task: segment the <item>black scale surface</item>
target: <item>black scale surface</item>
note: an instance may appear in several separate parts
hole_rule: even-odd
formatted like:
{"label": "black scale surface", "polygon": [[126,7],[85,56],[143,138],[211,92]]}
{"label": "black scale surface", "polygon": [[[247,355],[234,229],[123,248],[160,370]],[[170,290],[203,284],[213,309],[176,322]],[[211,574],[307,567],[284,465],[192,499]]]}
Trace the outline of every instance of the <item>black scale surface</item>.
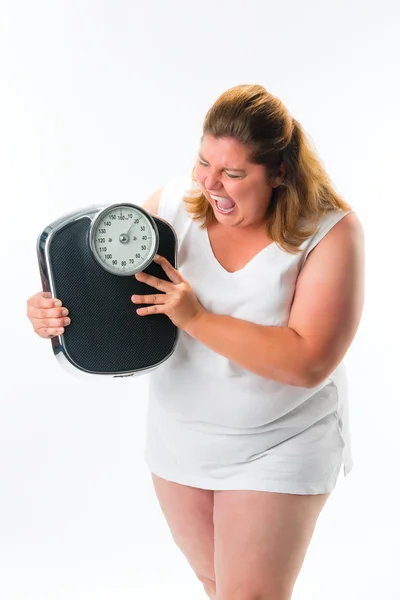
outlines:
{"label": "black scale surface", "polygon": [[[65,327],[64,346],[71,359],[82,369],[94,373],[117,373],[148,368],[161,362],[172,352],[178,335],[178,329],[167,316],[162,314],[142,316],[136,315],[136,309],[146,305],[133,304],[130,299],[133,294],[161,293],[132,276],[120,276],[109,273],[102,268],[93,257],[89,246],[90,218],[82,218],[53,233],[49,246],[49,255],[55,288],[54,294],[70,312],[71,324]],[[176,238],[168,223],[153,217],[159,232],[159,243],[158,254],[165,256],[176,269],[175,258]],[[161,266],[153,262],[143,271],[162,279],[169,280]]]}

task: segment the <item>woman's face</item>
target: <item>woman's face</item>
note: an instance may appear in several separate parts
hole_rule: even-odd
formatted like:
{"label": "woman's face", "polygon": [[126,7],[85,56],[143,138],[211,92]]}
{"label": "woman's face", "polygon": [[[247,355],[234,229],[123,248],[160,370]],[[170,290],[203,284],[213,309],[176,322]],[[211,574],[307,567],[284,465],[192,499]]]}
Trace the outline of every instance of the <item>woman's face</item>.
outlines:
{"label": "woman's face", "polygon": [[248,152],[245,146],[233,138],[217,138],[210,135],[205,135],[201,143],[195,169],[195,175],[201,190],[213,208],[216,219],[222,225],[230,227],[253,227],[264,226],[266,211],[274,188],[279,184],[279,180],[267,181],[265,166],[248,162]]}

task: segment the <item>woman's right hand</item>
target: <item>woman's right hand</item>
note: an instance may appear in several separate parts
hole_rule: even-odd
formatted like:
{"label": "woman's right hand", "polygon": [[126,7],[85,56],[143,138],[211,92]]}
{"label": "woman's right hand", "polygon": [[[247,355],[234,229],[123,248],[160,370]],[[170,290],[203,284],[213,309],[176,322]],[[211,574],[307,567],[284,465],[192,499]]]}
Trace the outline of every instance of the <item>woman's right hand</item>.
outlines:
{"label": "woman's right hand", "polygon": [[67,317],[69,310],[62,306],[61,301],[51,296],[50,292],[40,292],[30,297],[27,302],[27,315],[31,323],[36,334],[45,339],[50,339],[55,336],[60,335],[64,332],[64,327],[70,323],[70,319]]}

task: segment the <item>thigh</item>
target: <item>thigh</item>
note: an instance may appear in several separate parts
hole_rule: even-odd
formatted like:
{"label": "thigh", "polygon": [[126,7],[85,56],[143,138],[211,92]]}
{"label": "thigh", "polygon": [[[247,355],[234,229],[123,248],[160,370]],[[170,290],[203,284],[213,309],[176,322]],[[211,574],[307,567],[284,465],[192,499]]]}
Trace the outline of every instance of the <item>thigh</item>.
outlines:
{"label": "thigh", "polygon": [[215,557],[215,571],[217,584],[218,600],[234,600],[274,598],[274,600],[289,600],[313,533],[320,512],[330,494],[310,495],[299,495],[253,491],[216,491],[214,497]]}
{"label": "thigh", "polygon": [[214,492],[167,481],[152,474],[153,483],[160,506],[175,542],[186,558],[200,580],[207,590],[215,587],[214,558],[214,533],[213,514]]}

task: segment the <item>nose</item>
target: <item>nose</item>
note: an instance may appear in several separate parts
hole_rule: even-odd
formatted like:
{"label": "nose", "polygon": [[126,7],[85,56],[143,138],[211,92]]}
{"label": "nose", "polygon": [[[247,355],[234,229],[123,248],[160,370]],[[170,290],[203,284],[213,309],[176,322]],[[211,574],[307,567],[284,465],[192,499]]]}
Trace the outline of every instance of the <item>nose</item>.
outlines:
{"label": "nose", "polygon": [[207,190],[211,191],[215,191],[219,190],[222,186],[220,181],[218,175],[209,172],[205,180],[205,186]]}

